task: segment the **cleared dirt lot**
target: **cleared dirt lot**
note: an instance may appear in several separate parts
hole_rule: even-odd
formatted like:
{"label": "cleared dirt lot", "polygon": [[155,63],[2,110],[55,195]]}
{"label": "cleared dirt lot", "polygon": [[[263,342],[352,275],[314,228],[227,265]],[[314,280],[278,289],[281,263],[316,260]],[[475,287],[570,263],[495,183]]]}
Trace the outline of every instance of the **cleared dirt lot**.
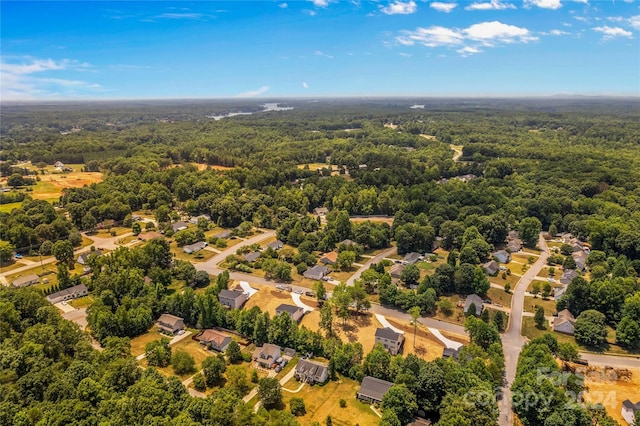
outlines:
{"label": "cleared dirt lot", "polygon": [[622,402],[627,399],[636,402],[640,401],[640,368],[629,368],[625,370],[602,369],[591,367],[585,374],[585,384],[588,390],[584,394],[585,401],[603,404],[608,414],[616,420],[622,425],[626,424],[621,415]]}

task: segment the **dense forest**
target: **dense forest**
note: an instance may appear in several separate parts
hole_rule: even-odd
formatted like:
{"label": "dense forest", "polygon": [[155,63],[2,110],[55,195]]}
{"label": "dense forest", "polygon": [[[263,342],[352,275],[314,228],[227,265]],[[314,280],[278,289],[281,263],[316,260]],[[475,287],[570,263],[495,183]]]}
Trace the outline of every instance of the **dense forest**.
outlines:
{"label": "dense forest", "polygon": [[[265,113],[253,102],[170,102],[25,105],[3,104],[0,143],[1,175],[25,177],[19,186],[29,186],[28,170],[17,163],[50,164],[57,162],[83,164],[86,171],[103,171],[105,181],[81,188],[66,189],[55,206],[17,190],[1,193],[0,203],[23,201],[21,207],[0,215],[0,256],[7,261],[15,252],[53,254],[60,262],[65,287],[82,280],[96,297],[87,317],[94,337],[106,348],[101,354],[93,351],[84,336],[55,313],[38,292],[1,290],[2,317],[0,357],[3,423],[21,424],[63,424],[69,419],[90,424],[293,424],[296,420],[276,411],[252,413],[241,402],[241,395],[223,391],[205,402],[191,399],[179,382],[165,378],[152,368],[140,371],[129,354],[127,339],[145,332],[162,311],[177,314],[197,328],[220,326],[236,330],[256,343],[271,342],[313,352],[330,360],[333,373],[360,379],[366,374],[393,381],[397,399],[411,399],[409,413],[392,407],[384,411],[383,424],[405,424],[419,408],[441,424],[496,424],[495,402],[460,412],[465,392],[489,392],[501,385],[504,360],[498,332],[504,324],[469,319],[466,325],[472,341],[458,359],[428,363],[412,356],[386,359],[382,353],[363,354],[356,344],[339,342],[328,327],[323,335],[255,310],[229,312],[221,308],[216,293],[227,285],[224,277],[198,295],[191,289],[176,295],[166,289],[176,278],[195,284],[199,278],[189,262],[173,261],[163,238],[134,249],[120,248],[108,256],[92,260],[93,275],[81,278],[64,276],[64,264],[82,242],[81,232],[109,220],[132,227],[132,211],[151,210],[165,236],[188,243],[199,239],[192,230],[173,234],[170,223],[185,215],[207,214],[218,226],[242,229],[257,227],[276,229],[278,238],[297,249],[289,258],[260,258],[258,266],[278,279],[292,263],[300,273],[317,263],[317,254],[335,249],[358,257],[362,250],[398,246],[398,253],[429,253],[436,243],[450,252],[449,259],[421,281],[409,267],[402,278],[405,287],[396,287],[382,265],[374,265],[354,287],[336,288],[349,312],[352,302],[366,304],[366,294],[376,285],[381,303],[407,310],[417,306],[422,314],[432,313],[441,294],[485,294],[490,285],[480,266],[513,230],[518,230],[526,246],[535,246],[540,230],[555,235],[564,231],[589,244],[588,273],[574,279],[557,307],[569,309],[575,316],[596,317],[615,329],[618,343],[632,349],[640,347],[640,104],[626,100],[541,101],[397,100],[286,102],[294,110]],[[555,342],[531,342],[523,353],[523,365],[531,355],[547,361],[558,351]],[[603,415],[596,407],[548,413],[550,418],[586,419]],[[393,225],[348,220],[353,215],[392,215]],[[547,424],[544,419],[514,407],[525,424]],[[324,225],[309,214],[318,206],[330,209]],[[227,266],[240,271],[257,266],[232,257]],[[549,262],[569,266],[570,253],[556,253]],[[256,113],[217,120],[209,116],[239,111]],[[462,147],[462,157],[455,162],[450,144]],[[520,386],[526,386],[526,367],[519,366]],[[344,239],[352,239],[358,247],[338,247]],[[153,285],[145,285],[144,276],[152,277]]]}

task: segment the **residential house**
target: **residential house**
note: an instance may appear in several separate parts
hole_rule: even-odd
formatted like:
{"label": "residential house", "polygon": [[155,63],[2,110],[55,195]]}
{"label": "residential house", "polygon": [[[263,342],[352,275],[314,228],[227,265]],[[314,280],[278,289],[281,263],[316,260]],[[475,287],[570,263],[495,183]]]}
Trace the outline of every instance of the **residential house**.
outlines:
{"label": "residential house", "polygon": [[320,258],[320,263],[324,264],[325,265],[332,265],[336,263],[337,263],[338,254],[335,250],[330,252],[326,253]]}
{"label": "residential house", "polygon": [[575,318],[568,309],[566,309],[559,312],[553,323],[553,327],[554,331],[559,332],[566,334],[573,335],[574,331]]}
{"label": "residential house", "polygon": [[314,209],[314,215],[319,216],[326,216],[326,214],[330,211],[325,207],[318,207]]}
{"label": "residential house", "polygon": [[584,251],[578,251],[580,252],[575,252],[571,255],[575,261],[576,265],[576,269],[582,272],[586,272],[586,263],[588,256]]}
{"label": "residential house", "polygon": [[244,260],[248,262],[254,262],[259,258],[261,253],[257,251],[255,252],[246,253],[244,256]]}
{"label": "residential house", "polygon": [[29,286],[35,284],[36,284],[40,281],[40,277],[36,274],[29,274],[24,276],[23,276],[13,280],[12,285],[19,288]]}
{"label": "residential house", "polygon": [[252,359],[259,365],[264,368],[270,369],[276,360],[280,358],[281,352],[280,347],[276,345],[265,343],[262,347],[257,347],[253,354]]}
{"label": "residential house", "polygon": [[209,349],[215,350],[219,352],[224,352],[232,341],[231,337],[215,330],[209,329],[205,329],[197,338],[200,343]]}
{"label": "residential house", "polygon": [[303,316],[305,312],[303,308],[297,306],[285,304],[282,304],[277,307],[275,311],[277,316],[285,313],[291,317],[295,322],[299,322]]}
{"label": "residential house", "polygon": [[563,274],[559,280],[560,284],[566,285],[570,284],[573,280],[574,279],[580,275],[577,271],[570,269],[568,269],[563,272]]}
{"label": "residential house", "polygon": [[298,360],[295,370],[295,378],[305,383],[312,385],[316,383],[324,383],[328,378],[328,364],[321,363],[305,359]]}
{"label": "residential house", "polygon": [[474,294],[467,296],[463,310],[466,315],[472,304],[475,305],[476,312],[475,314],[479,316],[481,314],[484,307],[482,298],[475,294]]}
{"label": "residential house", "polygon": [[493,258],[499,262],[505,264],[510,262],[511,260],[511,254],[505,250],[500,250],[493,253],[492,254],[492,258]]}
{"label": "residential house", "polygon": [[565,286],[557,287],[553,290],[554,301],[558,302],[563,295],[565,294],[568,287],[567,285],[563,285]]}
{"label": "residential house", "polygon": [[507,240],[508,239],[509,241],[520,238],[519,237],[519,232],[516,230],[512,230],[508,232]]}
{"label": "residential house", "polygon": [[184,329],[184,319],[170,314],[165,313],[160,316],[157,322],[158,327],[158,331],[173,335]]}
{"label": "residential house", "polygon": [[225,239],[231,237],[232,233],[232,231],[230,230],[225,230],[223,231],[218,233],[212,236],[214,237],[211,238],[220,239]]}
{"label": "residential house", "polygon": [[145,242],[155,238],[161,238],[164,236],[163,235],[159,233],[154,231],[152,231],[148,232],[142,233],[138,235],[138,239]]}
{"label": "residential house", "polygon": [[487,275],[493,276],[497,274],[499,270],[499,264],[494,260],[492,260],[482,265],[483,270],[484,270]]}
{"label": "residential house", "polygon": [[53,304],[68,300],[74,299],[88,295],[88,291],[86,286],[84,284],[80,284],[51,294],[46,297],[47,301]]}
{"label": "residential house", "polygon": [[357,399],[373,404],[374,403],[381,403],[384,396],[393,384],[394,383],[368,376],[365,376],[362,381],[360,388],[357,393]]}
{"label": "residential house", "polygon": [[199,219],[201,219],[201,218],[206,220],[209,221],[211,220],[210,216],[206,214],[200,214],[202,215],[192,217],[189,219],[189,223],[196,224],[197,224]]}
{"label": "residential house", "polygon": [[512,253],[516,253],[522,250],[522,244],[523,246],[522,240],[518,239],[513,239],[507,243],[507,249]]}
{"label": "residential house", "polygon": [[62,170],[64,167],[64,163],[63,163],[60,161],[56,161],[54,165],[54,166],[58,171],[62,171]]}
{"label": "residential house", "polygon": [[82,265],[86,265],[88,260],[91,255],[95,255],[96,257],[100,257],[102,254],[102,250],[99,249],[92,251],[79,255],[76,262]]}
{"label": "residential house", "polygon": [[406,265],[409,264],[414,264],[419,261],[423,259],[423,256],[416,252],[413,252],[406,254],[403,260],[402,259],[402,263]]}
{"label": "residential house", "polygon": [[402,345],[404,341],[404,335],[396,332],[390,328],[386,327],[384,328],[377,328],[375,334],[375,344],[379,343],[383,345],[385,349],[391,353],[391,355],[397,355],[401,350]]}
{"label": "residential house", "polygon": [[197,252],[205,248],[208,244],[204,241],[200,241],[183,247],[183,252],[188,254],[192,254]]}
{"label": "residential house", "polygon": [[225,306],[232,309],[240,309],[248,299],[248,295],[242,291],[222,289],[218,296],[220,303]]}
{"label": "residential house", "polygon": [[180,221],[176,222],[171,225],[172,227],[173,232],[175,233],[182,230],[186,230],[188,226],[186,225],[188,224],[183,221]]}
{"label": "residential house", "polygon": [[627,399],[622,403],[621,415],[629,425],[633,425],[635,422],[636,416],[640,411],[640,401],[634,404],[633,402]]}
{"label": "residential house", "polygon": [[283,248],[284,244],[281,240],[277,240],[267,244],[267,247],[272,249],[275,250],[279,250]]}
{"label": "residential house", "polygon": [[325,266],[319,265],[317,265],[305,271],[303,274],[304,277],[313,280],[322,280],[329,272],[329,268]]}
{"label": "residential house", "polygon": [[346,239],[337,244],[340,245],[342,245],[346,247],[352,246],[358,244],[352,240],[348,239]]}
{"label": "residential house", "polygon": [[457,361],[459,355],[460,349],[457,349],[445,347],[443,350],[442,358],[452,358]]}
{"label": "residential house", "polygon": [[393,278],[400,279],[402,272],[406,266],[405,264],[399,263],[393,265],[390,270],[390,276]]}

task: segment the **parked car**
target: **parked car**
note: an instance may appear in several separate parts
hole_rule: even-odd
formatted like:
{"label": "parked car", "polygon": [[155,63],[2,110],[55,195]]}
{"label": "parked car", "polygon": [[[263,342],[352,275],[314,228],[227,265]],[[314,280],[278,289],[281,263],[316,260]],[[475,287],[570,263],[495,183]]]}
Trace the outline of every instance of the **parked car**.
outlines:
{"label": "parked car", "polygon": [[20,254],[18,253],[14,255],[15,259],[21,259],[24,257]]}
{"label": "parked car", "polygon": [[305,295],[310,297],[314,297],[314,293],[311,291],[307,291],[306,290]]}
{"label": "parked car", "polygon": [[303,290],[301,289],[296,289],[295,292],[297,294],[302,294],[303,292]]}
{"label": "parked car", "polygon": [[277,365],[274,370],[277,374],[278,373],[282,370],[282,366],[281,365]]}

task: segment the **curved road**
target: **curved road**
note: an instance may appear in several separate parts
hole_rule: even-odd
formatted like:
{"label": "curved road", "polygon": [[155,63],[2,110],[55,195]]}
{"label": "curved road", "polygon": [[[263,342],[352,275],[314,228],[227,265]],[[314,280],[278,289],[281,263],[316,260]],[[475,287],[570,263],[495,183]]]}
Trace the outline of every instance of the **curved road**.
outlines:
{"label": "curved road", "polygon": [[515,378],[518,358],[521,351],[527,339],[521,335],[523,311],[524,311],[524,299],[526,291],[529,285],[535,278],[546,263],[549,252],[544,238],[540,234],[538,245],[541,250],[541,254],[536,262],[525,272],[517,283],[513,293],[511,308],[507,330],[502,336],[503,349],[505,358],[505,363],[506,385],[503,389],[503,397],[499,404],[499,425],[511,426],[513,422],[513,416],[511,398],[512,397],[510,387]]}

